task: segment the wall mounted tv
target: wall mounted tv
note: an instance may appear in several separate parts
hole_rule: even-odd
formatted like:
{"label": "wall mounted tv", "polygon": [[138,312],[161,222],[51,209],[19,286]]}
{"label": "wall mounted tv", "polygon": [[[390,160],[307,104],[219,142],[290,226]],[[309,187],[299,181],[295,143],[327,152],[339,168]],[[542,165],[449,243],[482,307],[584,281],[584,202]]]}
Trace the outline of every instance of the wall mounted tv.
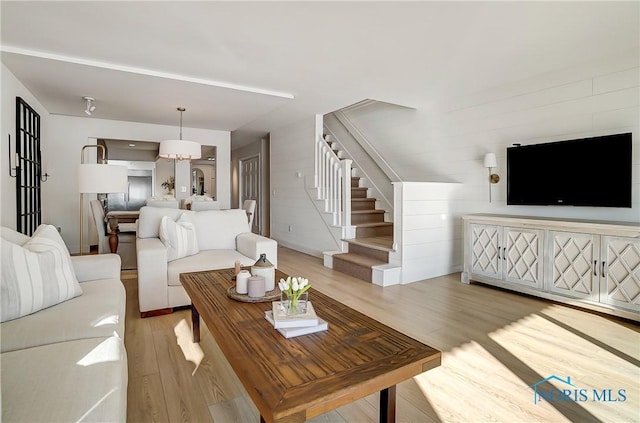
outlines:
{"label": "wall mounted tv", "polygon": [[632,133],[619,134],[507,148],[507,205],[549,205],[611,207],[631,207],[632,175]]}

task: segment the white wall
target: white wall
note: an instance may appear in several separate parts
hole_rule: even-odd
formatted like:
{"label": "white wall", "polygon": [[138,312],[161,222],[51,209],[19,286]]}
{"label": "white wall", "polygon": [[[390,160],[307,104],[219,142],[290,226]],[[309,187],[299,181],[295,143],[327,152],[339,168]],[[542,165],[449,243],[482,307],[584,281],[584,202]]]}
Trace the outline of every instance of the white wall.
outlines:
{"label": "white wall", "polygon": [[[271,167],[270,171],[271,191],[270,203],[271,207],[271,238],[276,239],[281,245],[320,257],[323,251],[336,250],[336,245],[325,224],[312,202],[305,188],[305,181],[310,188],[314,184],[314,146],[316,130],[323,130],[317,127],[316,117],[312,116],[297,123],[283,127],[271,132],[270,145]],[[301,178],[296,177],[297,172],[302,174]]]}
{"label": "white wall", "polygon": [[401,266],[399,283],[404,284],[456,272],[462,270],[463,247],[460,227],[455,221],[459,199],[460,184],[448,183],[414,182],[394,182],[394,239],[397,251],[391,253],[389,259],[390,264]]}
{"label": "white wall", "polygon": [[155,162],[155,172],[154,195],[159,196],[169,195],[169,190],[163,187],[162,184],[174,175],[174,164],[173,160],[162,158],[158,158]]}
{"label": "white wall", "polygon": [[[71,252],[79,252],[79,227],[78,223],[79,203],[76,174],[82,146],[94,142],[96,138],[124,139],[138,141],[160,141],[175,133],[178,129],[172,126],[156,125],[91,118],[51,115],[47,140],[43,139],[43,156],[48,164],[48,172],[52,175],[49,181],[43,187],[43,205],[52,224],[62,228],[62,235]],[[218,167],[218,198],[223,208],[228,208],[230,204],[230,132],[189,128],[183,128],[183,137],[207,145],[217,146]],[[186,175],[183,182],[188,186],[190,179],[190,164],[186,162]],[[85,203],[85,224],[91,222],[88,212],[88,203]],[[180,179],[176,177],[176,191],[179,190]],[[185,197],[190,194],[186,192]]]}
{"label": "white wall", "polygon": [[[462,224],[460,215],[470,213],[490,213],[580,219],[640,222],[640,71],[636,51],[625,58],[609,60],[547,74],[450,101],[430,110],[415,110],[379,103],[349,113],[349,118],[392,166],[404,181],[454,182],[462,184],[455,196],[453,237],[455,246],[442,264],[433,264],[434,268],[445,266],[455,268],[462,264]],[[519,207],[506,205],[506,147],[516,143],[528,144],[624,132],[633,132],[633,177],[632,208],[562,207]],[[313,121],[309,118],[272,132],[272,202],[272,235],[284,245],[313,254],[319,251],[336,249],[331,243],[328,229],[323,226],[295,173],[300,170],[308,180],[313,174]],[[492,203],[488,199],[488,171],[483,166],[483,157],[486,152],[496,152],[499,166],[493,171],[502,177],[501,182],[492,186]],[[541,180],[553,179],[541,169]],[[293,231],[288,232],[288,225],[293,225]]]}
{"label": "white wall", "polygon": [[[5,66],[1,65],[0,71],[1,85],[1,102],[0,151],[0,166],[1,196],[0,217],[1,225],[16,229],[16,179],[9,176],[8,148],[8,137],[11,136],[11,147],[12,155],[15,155],[16,139],[16,97],[22,97],[40,116],[40,133],[43,146],[47,142],[49,129],[49,114],[46,110],[24,86]],[[48,211],[45,207],[42,211],[42,223],[50,223]],[[50,173],[48,160],[44,157],[45,170]],[[41,187],[45,190],[50,182],[44,182]],[[12,166],[16,166],[13,156],[11,160]]]}
{"label": "white wall", "polygon": [[[606,61],[543,75],[462,98],[454,99],[432,111],[408,109],[381,103],[347,112],[349,118],[401,176],[403,180],[449,182],[463,183],[463,213],[490,213],[620,221],[640,221],[640,72],[636,52],[627,58]],[[633,208],[560,207],[556,206],[534,207],[506,206],[506,148],[514,143],[529,144],[625,132],[633,131]],[[486,152],[496,152],[499,166],[493,171],[501,176],[501,182],[492,186],[492,204],[488,200],[488,171],[483,166],[483,157]],[[541,183],[553,183],[553,175],[546,175],[542,166],[540,172]]]}

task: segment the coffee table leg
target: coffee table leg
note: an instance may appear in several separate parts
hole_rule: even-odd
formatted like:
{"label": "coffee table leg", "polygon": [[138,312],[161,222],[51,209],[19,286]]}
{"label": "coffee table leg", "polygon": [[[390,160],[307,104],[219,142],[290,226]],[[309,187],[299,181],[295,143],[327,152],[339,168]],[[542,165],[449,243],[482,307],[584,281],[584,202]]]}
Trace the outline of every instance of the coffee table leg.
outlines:
{"label": "coffee table leg", "polygon": [[196,308],[192,303],[191,307],[192,323],[192,330],[193,342],[195,343],[199,343],[200,341],[200,318],[199,313]]}
{"label": "coffee table leg", "polygon": [[380,392],[380,423],[395,423],[396,407],[396,386],[394,385],[381,391]]}

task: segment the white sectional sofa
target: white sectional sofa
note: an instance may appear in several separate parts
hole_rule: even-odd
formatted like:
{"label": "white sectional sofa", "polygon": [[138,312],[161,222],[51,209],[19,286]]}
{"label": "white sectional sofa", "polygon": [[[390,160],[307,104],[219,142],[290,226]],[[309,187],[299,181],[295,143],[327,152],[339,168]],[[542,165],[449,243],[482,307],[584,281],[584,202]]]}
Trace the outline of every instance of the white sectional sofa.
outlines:
{"label": "white sectional sofa", "polygon": [[[124,287],[120,279],[120,256],[113,254],[70,257],[77,280],[82,290],[81,295],[25,316],[3,322],[0,326],[1,344],[2,422],[125,422],[127,413],[127,392],[128,376],[127,359],[124,342],[124,333],[126,300]],[[16,244],[23,245],[30,238],[6,228],[2,228],[2,238]]]}
{"label": "white sectional sofa", "polygon": [[[252,265],[264,252],[270,262],[277,266],[277,241],[250,232],[246,212],[242,209],[195,211],[147,207],[142,207],[138,222],[137,243],[138,289],[140,311],[143,317],[171,312],[174,307],[188,306],[191,302],[179,279],[181,273],[228,268],[232,268],[237,259],[244,266]],[[161,223],[166,215],[165,224],[182,224],[178,228],[185,240],[191,236],[186,234],[195,234],[195,245],[187,246],[180,258],[174,258],[175,254],[166,244],[172,242],[161,239]]]}

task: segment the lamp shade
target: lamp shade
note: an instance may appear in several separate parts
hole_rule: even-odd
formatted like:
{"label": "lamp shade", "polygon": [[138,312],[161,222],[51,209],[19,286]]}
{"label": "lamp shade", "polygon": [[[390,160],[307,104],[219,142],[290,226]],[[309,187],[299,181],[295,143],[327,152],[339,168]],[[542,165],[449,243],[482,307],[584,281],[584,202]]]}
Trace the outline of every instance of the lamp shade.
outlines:
{"label": "lamp shade", "polygon": [[159,156],[163,158],[182,160],[192,160],[201,158],[201,145],[195,141],[181,140],[165,140],[160,142],[159,152]]}
{"label": "lamp shade", "polygon": [[102,164],[80,164],[78,168],[78,182],[79,186],[78,193],[119,193],[128,191],[128,168],[125,166]]}
{"label": "lamp shade", "polygon": [[486,153],[484,157],[484,167],[489,168],[493,168],[497,167],[497,161],[496,157],[494,153]]}

